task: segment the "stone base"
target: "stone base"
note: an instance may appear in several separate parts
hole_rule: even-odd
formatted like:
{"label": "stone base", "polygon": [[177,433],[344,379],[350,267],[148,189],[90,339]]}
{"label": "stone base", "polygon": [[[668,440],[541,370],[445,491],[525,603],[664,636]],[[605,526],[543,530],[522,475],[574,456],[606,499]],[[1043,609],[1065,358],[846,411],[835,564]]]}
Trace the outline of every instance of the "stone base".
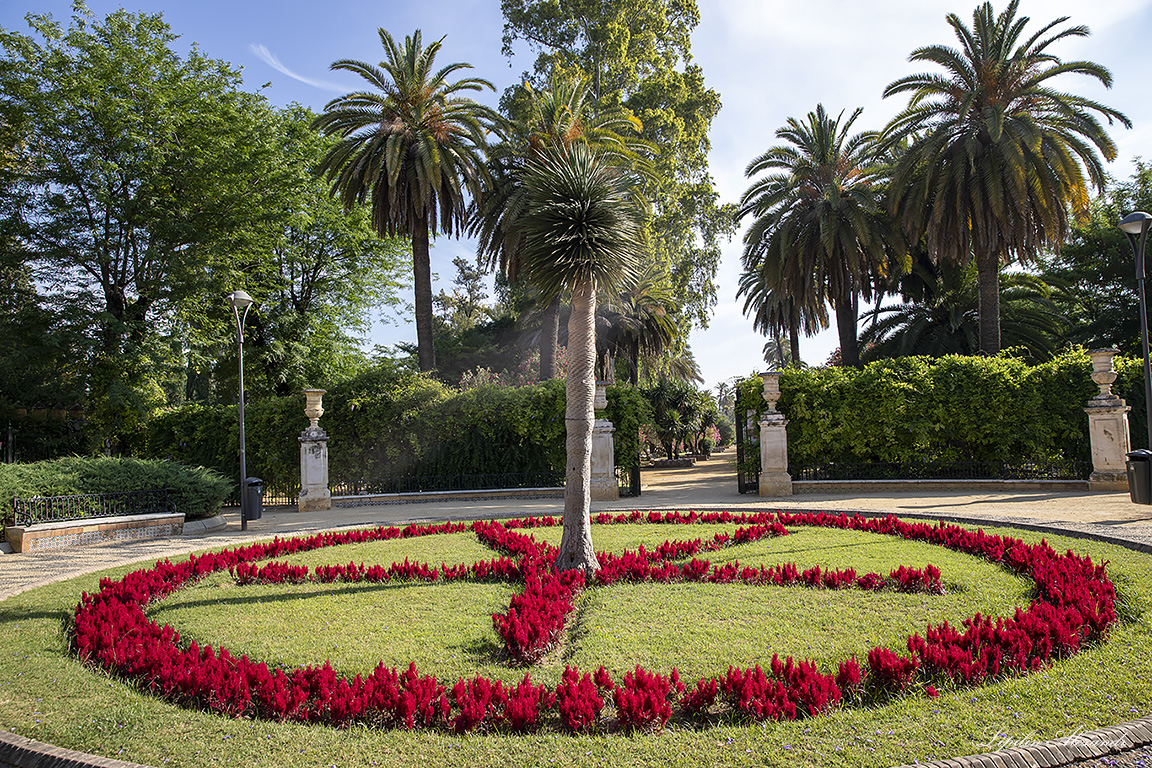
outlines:
{"label": "stone base", "polygon": [[758,479],[759,495],[763,497],[774,497],[789,496],[793,495],[792,482],[791,476],[787,473],[771,475],[761,474]]}
{"label": "stone base", "polygon": [[298,500],[298,512],[307,512],[326,511],[332,509],[332,499],[330,491],[325,488],[310,491],[306,490],[299,495]]}
{"label": "stone base", "polygon": [[606,480],[598,480],[594,478],[590,483],[590,499],[594,501],[614,501],[619,499],[619,485],[615,478],[611,478]]}
{"label": "stone base", "polygon": [[1095,471],[1090,476],[1088,480],[1088,491],[1113,492],[1129,492],[1128,480],[1126,471],[1112,472]]}
{"label": "stone base", "polygon": [[155,513],[149,514],[97,518],[47,523],[39,523],[29,526],[6,526],[5,531],[8,542],[15,553],[33,553],[66,547],[114,541],[139,540],[182,535],[185,516],[181,513]]}

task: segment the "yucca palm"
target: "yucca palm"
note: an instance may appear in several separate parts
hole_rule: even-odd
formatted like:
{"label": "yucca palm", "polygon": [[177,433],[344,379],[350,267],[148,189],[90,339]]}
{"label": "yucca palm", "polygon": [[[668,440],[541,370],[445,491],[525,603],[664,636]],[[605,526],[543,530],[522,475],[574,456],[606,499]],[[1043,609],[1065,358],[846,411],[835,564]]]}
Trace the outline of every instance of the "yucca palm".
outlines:
{"label": "yucca palm", "polygon": [[342,137],[324,157],[318,169],[332,182],[332,195],[339,195],[348,208],[369,199],[374,229],[382,236],[408,235],[412,242],[418,358],[421,371],[435,369],[429,239],[441,232],[449,236],[461,232],[466,221],[466,193],[474,198],[480,194],[486,129],[500,119],[493,110],[459,94],[494,88],[488,81],[472,77],[450,82],[447,78],[471,65],[456,62],[437,70],[433,68],[444,38],[423,47],[420,29],[405,39],[402,49],[385,29],[378,30],[386,58],[376,66],[357,60],[338,60],[330,68],[359,74],[374,89],[350,93],[329,102],[313,125],[325,133]]}
{"label": "yucca palm", "polygon": [[862,110],[856,109],[845,121],[843,113],[832,119],[821,105],[802,122],[792,118],[775,134],[789,143],[769,149],[750,163],[744,174],[751,178],[768,171],[743,194],[737,218],[752,217],[752,224],[744,238],[743,266],[745,275],[762,275],[764,290],[754,290],[758,277],[745,278],[750,288],[744,292],[756,313],[768,316],[770,308],[757,302],[778,297],[791,300],[793,317],[827,301],[834,307],[843,364],[858,365],[856,333],[859,296],[870,298],[874,274],[887,270],[892,250],[901,255],[898,235],[885,216],[880,203],[883,165],[879,162],[875,133],[848,134]]}
{"label": "yucca palm", "polygon": [[1088,184],[1101,188],[1106,178],[1100,156],[1113,160],[1117,149],[1097,117],[1131,126],[1125,115],[1098,102],[1055,89],[1052,79],[1065,74],[1081,74],[1110,87],[1112,77],[1106,68],[1089,61],[1063,62],[1048,49],[1062,39],[1089,35],[1086,26],[1061,27],[1069,18],[1061,17],[1026,36],[1029,17],[1017,17],[1019,0],[1012,0],[999,16],[988,2],[975,8],[971,29],[954,13],[946,17],[961,46],[931,45],[914,50],[909,60],[933,63],[945,71],[909,75],[888,85],[883,95],[911,94],[909,104],[888,126],[885,133],[889,141],[911,140],[911,145],[897,163],[890,186],[891,208],[916,239],[925,234],[932,257],[962,263],[974,258],[978,271],[980,310],[980,350],[991,355],[1000,349],[998,273],[1003,262],[1032,260],[1044,247],[1058,247],[1067,232],[1067,210],[1083,211],[1088,203]]}
{"label": "yucca palm", "polygon": [[556,569],[596,570],[598,566],[590,534],[590,458],[594,416],[595,310],[598,293],[613,293],[636,278],[644,246],[643,217],[635,192],[640,180],[585,143],[548,148],[532,159],[519,174],[526,211],[518,226],[523,239],[519,255],[524,272],[548,301],[566,291],[572,293],[568,328],[568,364],[566,394],[566,481],[562,539]]}
{"label": "yucca palm", "polygon": [[[578,143],[588,144],[613,162],[631,168],[648,180],[655,176],[650,158],[655,151],[650,143],[640,138],[641,122],[629,112],[619,107],[599,109],[592,99],[586,79],[557,76],[551,79],[547,88],[538,91],[525,84],[527,113],[507,124],[504,140],[490,147],[487,179],[482,203],[474,207],[469,225],[470,233],[478,238],[478,258],[490,268],[498,268],[513,282],[520,276],[522,266],[520,254],[523,244],[521,221],[526,214],[525,197],[520,184],[521,173],[528,163],[548,151]],[[555,352],[559,319],[559,296],[547,304],[540,350],[541,380],[555,376]]]}

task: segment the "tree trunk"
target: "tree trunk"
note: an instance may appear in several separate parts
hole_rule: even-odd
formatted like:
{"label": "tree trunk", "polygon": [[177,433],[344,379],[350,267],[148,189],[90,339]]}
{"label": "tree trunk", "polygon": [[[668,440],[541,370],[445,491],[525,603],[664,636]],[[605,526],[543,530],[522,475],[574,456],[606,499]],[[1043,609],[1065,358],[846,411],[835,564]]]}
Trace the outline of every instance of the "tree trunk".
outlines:
{"label": "tree trunk", "polygon": [[980,351],[986,355],[995,355],[1001,350],[999,275],[1000,260],[999,253],[977,255],[977,278],[979,317]]}
{"label": "tree trunk", "polygon": [[573,291],[568,328],[568,362],[566,392],[566,480],[562,538],[555,566],[559,571],[579,569],[588,573],[599,569],[590,532],[590,478],[595,386],[594,376],[595,348],[595,288],[586,281]]}
{"label": "tree trunk", "polygon": [[433,335],[433,311],[429,245],[429,231],[426,223],[420,223],[413,229],[412,236],[415,317],[416,324],[419,368],[422,372],[434,370],[436,366]]}
{"label": "tree trunk", "polygon": [[560,299],[558,294],[547,307],[543,316],[543,323],[540,342],[540,370],[539,377],[541,382],[557,377],[556,362],[558,340]]}
{"label": "tree trunk", "polygon": [[857,305],[854,296],[837,302],[835,307],[836,321],[840,344],[841,365],[859,368],[860,364],[857,340]]}
{"label": "tree trunk", "polygon": [[798,327],[792,324],[789,328],[789,337],[791,357],[793,364],[799,364],[800,360],[800,352]]}

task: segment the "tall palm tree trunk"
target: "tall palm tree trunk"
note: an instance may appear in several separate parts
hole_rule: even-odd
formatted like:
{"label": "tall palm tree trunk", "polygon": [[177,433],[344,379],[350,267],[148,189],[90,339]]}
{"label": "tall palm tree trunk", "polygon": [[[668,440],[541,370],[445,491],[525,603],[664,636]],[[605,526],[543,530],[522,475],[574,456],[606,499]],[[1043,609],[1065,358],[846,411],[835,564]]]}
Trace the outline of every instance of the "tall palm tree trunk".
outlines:
{"label": "tall palm tree trunk", "polygon": [[798,364],[800,360],[799,333],[797,324],[791,324],[789,328],[789,338],[791,358],[794,364]]}
{"label": "tall palm tree trunk", "polygon": [[429,245],[429,230],[426,222],[419,222],[413,227],[412,236],[415,318],[416,323],[419,367],[422,372],[434,370],[436,366],[433,335],[433,311]]}
{"label": "tall palm tree trunk", "polygon": [[595,386],[593,372],[595,360],[595,287],[585,280],[573,290],[568,328],[568,362],[566,394],[566,480],[562,538],[555,566],[560,571],[578,569],[589,572],[599,569],[590,532],[590,478]]}
{"label": "tall palm tree trunk", "polygon": [[558,343],[560,298],[558,294],[550,303],[544,313],[540,344],[540,366],[539,379],[544,382],[557,376],[556,362]]}
{"label": "tall palm tree trunk", "polygon": [[836,302],[835,311],[837,328],[840,342],[841,362],[842,366],[860,367],[859,354],[857,339],[857,303],[854,296]]}
{"label": "tall palm tree trunk", "polygon": [[980,347],[981,352],[986,355],[997,355],[1001,348],[1000,317],[999,254],[993,253],[977,254],[977,280]]}

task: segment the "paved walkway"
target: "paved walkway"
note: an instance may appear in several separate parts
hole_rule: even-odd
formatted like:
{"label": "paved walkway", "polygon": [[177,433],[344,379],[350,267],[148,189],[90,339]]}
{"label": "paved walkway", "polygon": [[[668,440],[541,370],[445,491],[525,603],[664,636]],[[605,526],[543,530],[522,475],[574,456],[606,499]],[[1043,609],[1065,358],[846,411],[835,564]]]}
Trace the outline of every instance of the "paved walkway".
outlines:
{"label": "paved walkway", "polygon": [[[1101,536],[1152,552],[1152,506],[1132,504],[1127,493],[1104,493],[1014,489],[1000,491],[924,490],[892,493],[799,494],[783,499],[738,494],[731,450],[690,468],[644,471],[641,498],[592,503],[594,512],[618,509],[781,509],[839,511],[949,519],[975,524],[1007,523],[1019,526]],[[199,549],[225,547],[249,541],[332,529],[452,519],[463,520],[510,516],[562,514],[563,502],[559,499],[492,499],[488,500],[370,505],[338,508],[325,513],[305,514],[282,508],[266,509],[261,520],[251,521],[246,532],[240,531],[238,509],[224,511],[224,525],[214,530],[193,532],[171,539],[111,543],[31,555],[0,554],[0,600],[37,586],[112,567],[176,556]],[[1147,757],[1147,750],[1132,750],[1113,757],[1116,765],[1127,765]],[[949,765],[984,765],[978,760],[966,758]],[[1148,724],[1149,738],[1152,742],[1152,724]]]}
{"label": "paved walkway", "polygon": [[[861,494],[797,494],[791,497],[767,499],[737,492],[732,450],[689,468],[644,471],[641,497],[593,504],[593,512],[617,509],[651,509],[754,508],[841,511],[952,519],[967,522],[1008,523],[1030,527],[1051,527],[1072,532],[1083,532],[1140,543],[1152,550],[1152,506],[1131,504],[1127,493],[1062,492],[1041,490],[975,491],[945,491],[931,490]],[[0,554],[0,599],[40,585],[107,568],[173,556],[200,549],[231,546],[243,542],[348,527],[401,524],[446,519],[464,520],[527,515],[561,515],[564,506],[561,499],[493,499],[489,500],[367,505],[337,508],[323,513],[303,514],[287,508],[267,508],[260,520],[250,521],[247,532],[241,532],[238,509],[225,510],[222,516],[225,525],[213,531],[192,533],[170,539],[109,543],[30,555]]]}

